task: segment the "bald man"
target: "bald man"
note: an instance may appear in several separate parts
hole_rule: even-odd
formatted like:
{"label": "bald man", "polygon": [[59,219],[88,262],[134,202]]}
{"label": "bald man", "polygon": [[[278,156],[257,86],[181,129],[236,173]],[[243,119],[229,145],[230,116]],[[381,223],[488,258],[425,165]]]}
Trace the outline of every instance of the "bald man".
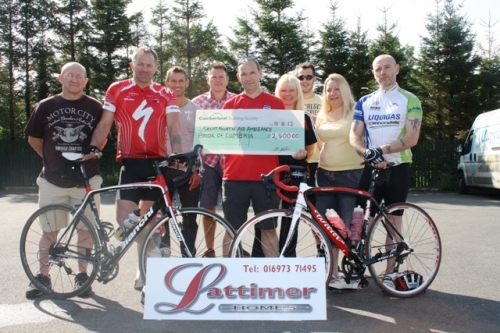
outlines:
{"label": "bald man", "polygon": [[[39,208],[50,204],[61,203],[73,206],[80,203],[85,195],[85,188],[81,186],[81,179],[77,173],[79,169],[74,167],[62,156],[63,152],[80,153],[83,147],[89,146],[93,132],[102,116],[102,104],[95,99],[84,94],[84,89],[88,81],[86,69],[80,64],[74,61],[64,64],[58,77],[62,90],[60,94],[47,98],[39,102],[35,108],[25,129],[25,133],[31,146],[43,158],[43,167],[36,182],[39,187]],[[68,222],[65,218],[55,220],[43,227],[43,235],[40,240],[40,248],[48,248],[57,238],[57,234]],[[48,257],[40,251],[40,270],[36,277],[39,281],[50,289],[51,285],[50,274],[53,266],[48,264]],[[89,160],[84,163],[93,190],[101,186],[102,179],[99,175],[98,160]],[[75,285],[83,285],[88,278],[86,271],[87,265],[84,261],[79,264],[80,272],[74,272]],[[82,248],[91,248],[90,238],[87,231],[81,229],[78,234]],[[26,293],[26,298],[31,299],[42,296],[43,292],[38,289],[31,283],[30,288]],[[78,296],[84,297],[91,295],[92,290],[91,286]],[[92,220],[90,209],[84,213]],[[94,198],[99,206],[100,200],[98,194]],[[52,276],[57,276],[55,270]]]}
{"label": "bald man", "polygon": [[[411,93],[399,87],[396,80],[400,67],[391,55],[383,54],[374,59],[372,72],[379,86],[378,90],[360,99],[355,106],[355,112],[350,134],[350,143],[363,158],[367,164],[364,170],[360,184],[361,189],[368,189],[373,168],[383,169],[379,175],[380,184],[376,185],[374,191],[374,196],[379,204],[383,198],[386,206],[393,203],[406,201],[410,183],[410,165],[412,161],[411,147],[417,144],[419,136],[422,118],[422,108],[419,99]],[[393,260],[388,260],[386,275],[383,282],[393,286],[392,279],[396,270]],[[395,225],[401,230],[402,222],[402,212],[395,212],[392,218]],[[371,209],[372,217],[376,213],[375,209]]]}

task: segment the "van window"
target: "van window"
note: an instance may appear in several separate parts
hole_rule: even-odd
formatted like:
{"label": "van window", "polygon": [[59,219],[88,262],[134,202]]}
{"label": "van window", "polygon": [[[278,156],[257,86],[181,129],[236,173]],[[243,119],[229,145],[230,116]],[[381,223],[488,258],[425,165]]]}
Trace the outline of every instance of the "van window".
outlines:
{"label": "van window", "polygon": [[463,148],[462,155],[469,154],[471,151],[473,140],[474,134],[474,130],[471,130],[464,144]]}

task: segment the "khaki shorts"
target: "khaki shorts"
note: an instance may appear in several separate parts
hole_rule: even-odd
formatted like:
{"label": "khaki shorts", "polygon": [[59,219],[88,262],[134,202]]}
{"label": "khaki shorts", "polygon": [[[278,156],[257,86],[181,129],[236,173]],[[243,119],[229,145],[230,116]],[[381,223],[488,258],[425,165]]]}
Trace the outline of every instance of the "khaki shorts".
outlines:
{"label": "khaki shorts", "polygon": [[[36,182],[39,187],[39,208],[52,204],[66,204],[72,206],[81,203],[86,193],[84,188],[78,188],[74,187],[70,188],[62,188],[50,183],[44,178],[38,177]],[[39,221],[44,232],[53,232],[58,231],[65,227],[70,219],[69,214],[62,212],[49,212],[39,217]],[[102,183],[102,179],[98,174],[90,179],[90,182],[92,189],[100,188]],[[84,214],[90,222],[94,220],[91,212],[89,204],[85,210]],[[95,195],[94,197],[98,211],[100,208],[100,195]]]}

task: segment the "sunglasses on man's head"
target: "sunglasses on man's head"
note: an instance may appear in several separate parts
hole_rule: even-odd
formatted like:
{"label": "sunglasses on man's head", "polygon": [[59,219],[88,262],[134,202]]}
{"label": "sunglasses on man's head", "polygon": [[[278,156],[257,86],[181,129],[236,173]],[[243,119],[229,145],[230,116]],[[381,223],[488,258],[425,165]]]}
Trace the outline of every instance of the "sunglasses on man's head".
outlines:
{"label": "sunglasses on man's head", "polygon": [[312,80],[315,77],[312,75],[301,75],[297,77],[300,81],[303,81],[305,79],[308,81]]}

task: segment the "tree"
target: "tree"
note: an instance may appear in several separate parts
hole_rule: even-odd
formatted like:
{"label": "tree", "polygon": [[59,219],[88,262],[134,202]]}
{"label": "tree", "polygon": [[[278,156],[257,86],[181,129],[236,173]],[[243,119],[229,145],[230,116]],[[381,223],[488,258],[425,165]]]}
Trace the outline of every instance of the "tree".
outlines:
{"label": "tree", "polygon": [[126,8],[131,0],[91,0],[92,7],[91,16],[91,25],[94,29],[90,42],[94,50],[93,54],[97,60],[90,65],[93,72],[91,79],[94,80],[94,88],[98,90],[101,95],[110,84],[121,77],[126,75],[129,61],[127,55],[123,55],[123,52],[130,41],[130,21],[126,14]]}
{"label": "tree", "polygon": [[294,69],[297,64],[305,61],[308,57],[308,51],[306,47],[308,39],[312,38],[303,31],[302,26],[305,20],[302,11],[295,13],[292,15],[287,15],[287,11],[293,8],[294,4],[293,0],[254,0],[260,6],[260,12],[253,10],[252,13],[254,20],[259,30],[259,35],[256,44],[259,53],[258,56],[264,70],[264,80],[265,84],[270,91],[273,91],[278,77]]}
{"label": "tree", "polygon": [[361,25],[361,20],[358,16],[356,29],[350,32],[350,49],[348,62],[351,68],[346,78],[350,85],[354,98],[358,99],[365,95],[371,91],[371,82],[373,82],[372,67],[372,59],[366,56],[369,51],[369,47],[370,43],[367,31],[363,31]]}
{"label": "tree", "polygon": [[170,48],[175,51],[173,59],[175,64],[183,66],[186,70],[191,83],[186,92],[187,96],[195,96],[206,90],[205,75],[205,70],[217,48],[221,47],[220,36],[212,21],[209,21],[206,25],[202,25],[201,21],[205,16],[202,4],[197,0],[173,0],[178,5],[172,9],[172,14],[169,23],[169,30],[168,39]]}
{"label": "tree", "polygon": [[20,111],[17,107],[16,99],[18,94],[15,89],[15,85],[17,78],[15,70],[18,65],[20,60],[19,45],[20,41],[16,33],[20,19],[20,15],[17,2],[10,0],[0,0],[0,79],[0,124],[0,137],[6,137],[13,141],[16,137],[16,119]]}
{"label": "tree", "polygon": [[500,83],[498,79],[500,76],[500,46],[494,42],[496,42],[493,31],[494,26],[499,22],[497,21],[493,23],[491,20],[491,13],[488,20],[488,21],[481,20],[481,25],[486,28],[486,36],[487,46],[483,47],[480,43],[478,45],[482,55],[482,59],[479,69],[480,94],[479,99],[479,103],[484,111],[492,110],[500,108]]}
{"label": "tree", "polygon": [[26,0],[19,0],[19,5],[20,17],[19,26],[20,40],[22,41],[21,58],[19,71],[23,71],[24,93],[24,104],[26,120],[31,116],[35,87],[31,76],[35,76],[36,68],[39,64],[34,59],[36,58],[34,54],[35,50],[40,47],[40,43],[44,43],[46,30],[49,30],[49,19],[48,15],[53,8],[52,3],[45,0],[34,1]]}
{"label": "tree", "polygon": [[437,9],[433,15],[428,14],[426,28],[430,36],[422,38],[421,51],[420,57],[417,61],[418,69],[416,80],[419,85],[419,96],[423,104],[424,116],[424,125],[422,129],[423,135],[432,138],[451,138],[463,136],[478,113],[482,111],[478,99],[479,92],[478,88],[479,84],[477,70],[480,63],[480,58],[474,54],[475,37],[471,31],[471,24],[465,17],[459,14],[460,5],[456,6],[452,0],[435,0]]}
{"label": "tree", "polygon": [[33,51],[33,60],[36,65],[35,69],[36,73],[34,81],[35,93],[35,100],[39,101],[46,98],[51,95],[57,94],[60,90],[60,84],[57,79],[53,74],[60,72],[60,68],[56,62],[55,54],[51,45],[46,41],[48,40],[42,38]]}
{"label": "tree", "polygon": [[167,39],[168,29],[168,10],[164,1],[165,0],[158,0],[156,7],[151,11],[152,17],[150,21],[151,25],[157,29],[151,34],[156,44],[153,47],[157,53],[158,57],[159,75],[155,76],[155,82],[161,82],[164,80],[167,68],[167,63],[174,53],[172,49],[168,47]]}
{"label": "tree", "polygon": [[244,58],[252,56],[256,54],[256,44],[258,33],[253,27],[250,21],[245,17],[237,17],[237,27],[231,29],[233,34],[234,34],[234,38],[227,38],[230,50],[234,52],[237,58]]}
{"label": "tree", "polygon": [[323,69],[322,79],[324,80],[332,73],[337,73],[342,75],[349,81],[349,73],[356,69],[349,62],[351,48],[350,43],[349,32],[345,28],[347,25],[346,20],[336,15],[338,7],[339,9],[338,2],[329,5],[332,18],[327,23],[322,25],[323,29],[319,31],[321,46],[317,54],[318,63],[318,67]]}
{"label": "tree", "polygon": [[55,16],[53,27],[56,42],[52,44],[56,50],[61,53],[61,57],[63,61],[76,61],[78,52],[79,54],[82,50],[78,47],[82,45],[77,41],[82,38],[88,22],[85,16],[86,12],[85,11],[88,7],[88,2],[85,0],[59,0],[56,7]]}
{"label": "tree", "polygon": [[389,54],[393,56],[396,61],[400,66],[400,70],[397,78],[399,85],[405,88],[410,89],[408,82],[414,65],[414,60],[413,56],[414,48],[410,46],[403,47],[400,42],[398,35],[394,32],[397,27],[397,22],[392,24],[389,23],[388,13],[391,7],[381,9],[383,16],[383,23],[378,25],[376,28],[380,35],[375,39],[371,45],[369,53],[372,60],[376,58],[378,55],[385,54]]}

